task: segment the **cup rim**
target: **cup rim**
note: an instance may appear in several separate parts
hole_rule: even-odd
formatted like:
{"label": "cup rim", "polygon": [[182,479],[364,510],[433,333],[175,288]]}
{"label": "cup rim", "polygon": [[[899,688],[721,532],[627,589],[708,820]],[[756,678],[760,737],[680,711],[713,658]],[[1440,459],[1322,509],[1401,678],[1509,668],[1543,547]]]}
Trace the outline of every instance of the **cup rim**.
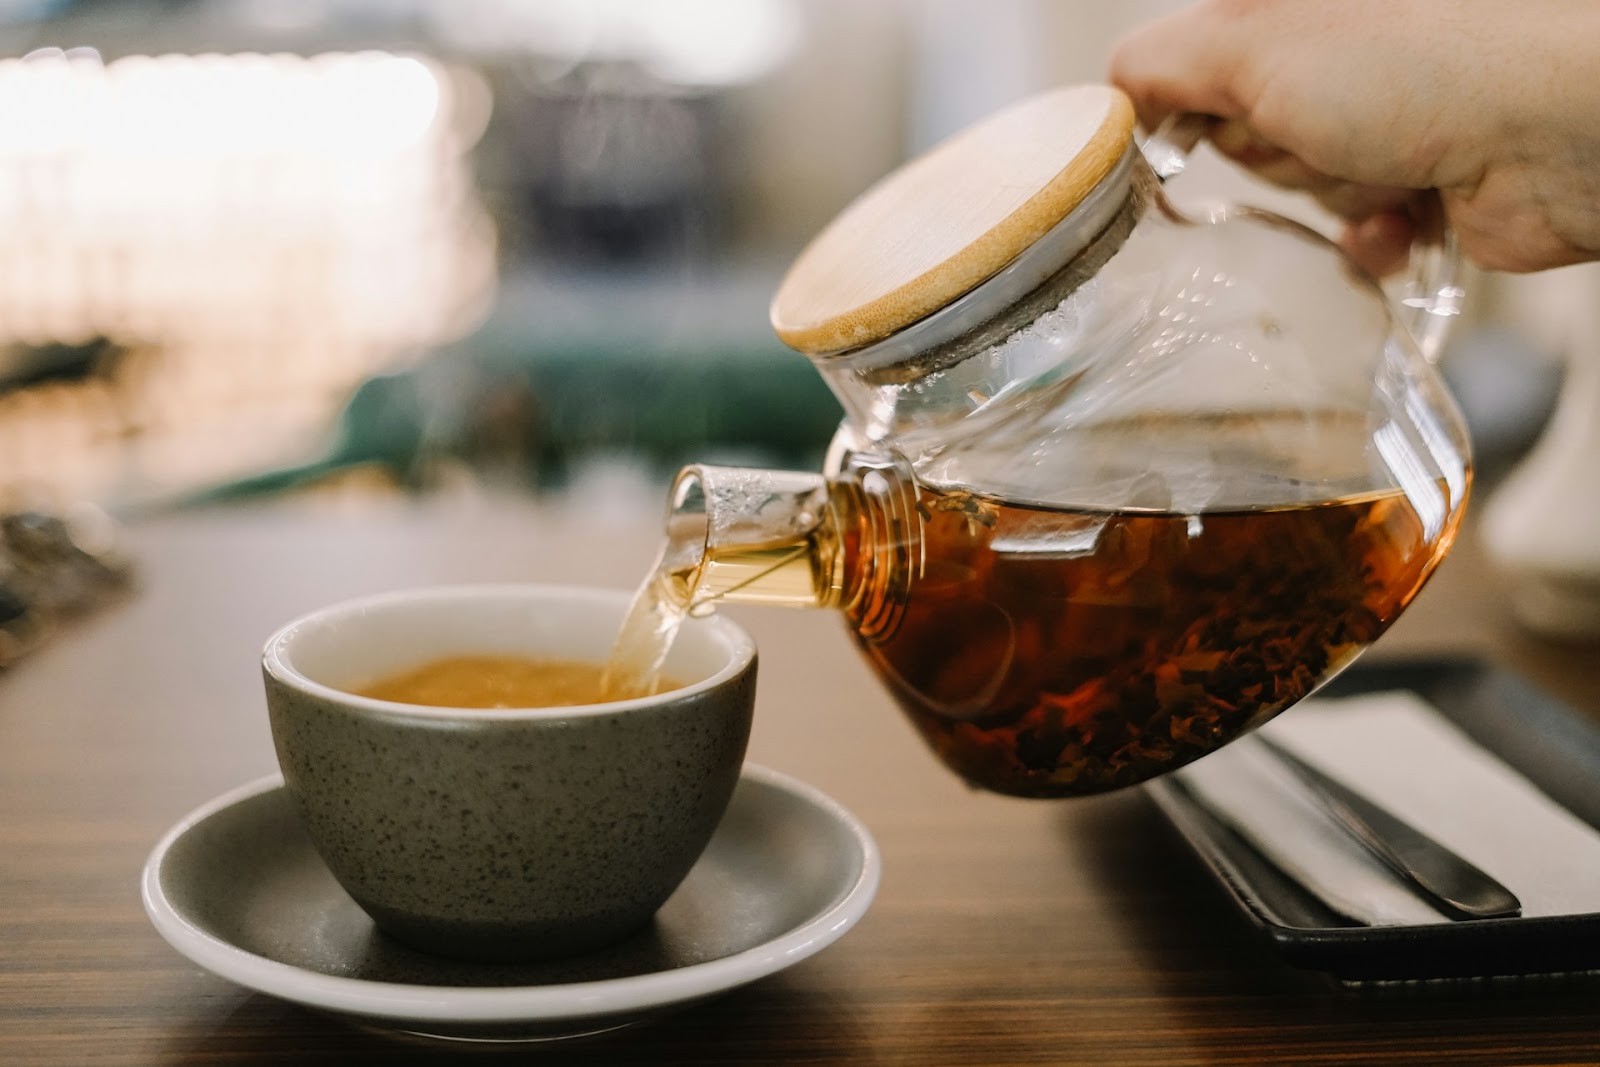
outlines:
{"label": "cup rim", "polygon": [[729,661],[712,675],[687,685],[648,696],[580,705],[522,708],[484,708],[420,705],[363,696],[311,679],[290,663],[285,652],[302,628],[331,616],[353,614],[398,602],[469,597],[500,599],[554,599],[600,601],[626,608],[633,594],[611,588],[549,583],[492,583],[447,584],[410,587],[340,600],[302,614],[276,629],[263,645],[262,667],[272,678],[287,688],[362,712],[433,721],[458,721],[468,718],[497,721],[551,720],[621,714],[656,707],[718,688],[747,671],[757,659],[756,641],[742,625],[721,615],[689,618],[684,625],[711,626],[730,647]]}

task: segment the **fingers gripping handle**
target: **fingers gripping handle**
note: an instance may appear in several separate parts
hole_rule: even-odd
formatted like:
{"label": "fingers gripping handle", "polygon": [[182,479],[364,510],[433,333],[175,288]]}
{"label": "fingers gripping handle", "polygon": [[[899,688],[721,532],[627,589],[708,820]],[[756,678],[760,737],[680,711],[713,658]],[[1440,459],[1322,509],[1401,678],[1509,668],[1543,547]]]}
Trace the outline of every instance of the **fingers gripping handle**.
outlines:
{"label": "fingers gripping handle", "polygon": [[[1407,328],[1425,359],[1436,361],[1454,318],[1460,314],[1464,290],[1461,284],[1462,266],[1455,234],[1448,228],[1438,196],[1430,192],[1418,198],[1412,213],[1417,235],[1411,250],[1408,273],[1400,291],[1400,320]],[[1214,120],[1209,116],[1192,112],[1176,112],[1168,115],[1141,144],[1141,151],[1157,178],[1164,182],[1182,173],[1192,152]]]}

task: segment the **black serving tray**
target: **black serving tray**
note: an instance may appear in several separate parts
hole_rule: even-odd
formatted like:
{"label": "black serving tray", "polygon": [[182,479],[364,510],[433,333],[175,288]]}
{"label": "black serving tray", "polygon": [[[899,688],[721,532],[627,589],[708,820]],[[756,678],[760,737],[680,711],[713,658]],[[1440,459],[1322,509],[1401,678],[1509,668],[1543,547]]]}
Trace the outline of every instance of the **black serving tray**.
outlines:
{"label": "black serving tray", "polygon": [[[1384,927],[1357,924],[1332,912],[1192,799],[1177,779],[1162,779],[1144,788],[1252,922],[1271,939],[1286,962],[1355,983],[1562,974],[1600,970],[1600,913]],[[1354,665],[1317,694],[1336,697],[1398,689],[1414,691],[1456,725],[1578,817],[1600,829],[1600,726],[1503,668],[1473,659],[1433,659]]]}

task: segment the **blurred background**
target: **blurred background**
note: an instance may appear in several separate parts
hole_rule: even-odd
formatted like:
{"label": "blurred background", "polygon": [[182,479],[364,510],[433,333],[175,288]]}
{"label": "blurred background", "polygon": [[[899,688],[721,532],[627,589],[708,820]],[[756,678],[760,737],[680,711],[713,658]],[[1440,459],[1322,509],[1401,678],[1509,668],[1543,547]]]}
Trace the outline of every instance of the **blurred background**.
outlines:
{"label": "blurred background", "polygon": [[[911,154],[1006,102],[1050,85],[1100,78],[1117,36],[1176,3],[1024,0],[178,0],[0,0],[0,507],[56,508],[89,500],[117,514],[274,492],[318,492],[350,499],[445,491],[564,493],[655,508],[672,470],[686,460],[815,467],[840,410],[805,361],[772,338],[765,305],[782,271],[807,238],[870,182]],[[1561,343],[1537,294],[1481,278],[1446,361],[1490,469],[1528,449],[1560,387]],[[1205,157],[1173,189],[1180,199],[1251,199],[1328,228],[1306,204],[1261,188]]]}

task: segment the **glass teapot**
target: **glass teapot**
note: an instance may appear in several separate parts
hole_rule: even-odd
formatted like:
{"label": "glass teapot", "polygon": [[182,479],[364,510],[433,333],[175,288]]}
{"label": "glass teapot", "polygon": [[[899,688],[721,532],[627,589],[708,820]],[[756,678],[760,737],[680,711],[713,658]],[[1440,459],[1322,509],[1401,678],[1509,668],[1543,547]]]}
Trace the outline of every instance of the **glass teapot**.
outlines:
{"label": "glass teapot", "polygon": [[1469,446],[1462,419],[1428,358],[1459,298],[1448,253],[1429,255],[1401,309],[1322,236],[1264,211],[1229,208],[1191,219],[1164,198],[1160,175],[1183,155],[1160,138],[1135,145],[1132,106],[1109,86],[1073,86],[1020,102],[888,175],[843,212],[801,253],[772,301],[772,321],[781,338],[810,357],[846,411],[821,474],[687,466],[672,487],[659,592],[686,612],[732,601],[842,609],[860,650],[939,758],[971,784],[1016,796],[1072,796],[1127,786],[1178,767],[1249,731],[1315,690],[1375,640],[1414,597],[1453,541],[1470,484]]}

